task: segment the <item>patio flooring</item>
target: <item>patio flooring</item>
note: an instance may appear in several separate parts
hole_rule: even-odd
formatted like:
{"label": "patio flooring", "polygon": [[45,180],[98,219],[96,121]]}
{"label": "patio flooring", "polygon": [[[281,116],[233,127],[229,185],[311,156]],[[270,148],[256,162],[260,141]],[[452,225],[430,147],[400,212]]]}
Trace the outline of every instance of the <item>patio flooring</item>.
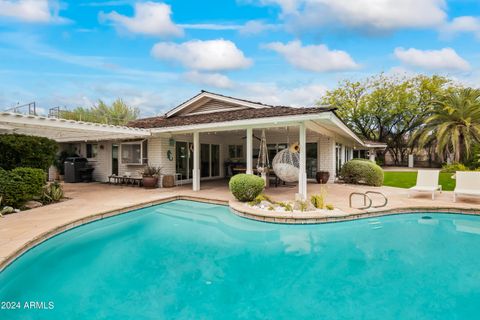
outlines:
{"label": "patio flooring", "polygon": [[[128,208],[132,209],[164,200],[169,200],[179,196],[189,197],[223,203],[233,200],[225,180],[202,182],[201,186],[202,190],[197,192],[192,191],[190,185],[186,185],[168,189],[146,189],[134,187],[118,186],[97,183],[65,184],[65,194],[70,199],[62,202],[6,216],[0,219],[0,270],[4,267],[8,260],[53,234],[58,233],[67,229],[102,217],[119,213]],[[408,190],[390,187],[373,187],[339,184],[327,184],[327,202],[349,214],[361,213],[366,211],[349,208],[349,196],[351,192],[379,191],[386,195],[389,201],[386,207],[378,209],[370,209],[369,212],[410,208],[423,208],[427,209],[442,208],[449,208],[461,210],[480,210],[480,198],[460,197],[457,203],[452,202],[453,196],[451,192],[437,193],[436,200],[431,200],[431,194],[416,193],[412,198],[408,198]],[[282,186],[277,188],[273,187],[266,190],[266,194],[279,201],[293,200],[297,190],[297,186]],[[308,183],[309,194],[319,193],[322,186],[318,184]],[[361,205],[358,197],[356,205]],[[95,214],[96,218],[92,219]]]}

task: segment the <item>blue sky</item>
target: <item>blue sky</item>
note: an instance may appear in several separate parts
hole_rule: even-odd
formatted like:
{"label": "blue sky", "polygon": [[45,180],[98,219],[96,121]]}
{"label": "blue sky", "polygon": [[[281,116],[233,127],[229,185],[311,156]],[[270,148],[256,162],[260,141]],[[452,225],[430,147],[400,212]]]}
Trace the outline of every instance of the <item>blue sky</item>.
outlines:
{"label": "blue sky", "polygon": [[162,113],[204,89],[267,103],[300,106],[312,105],[327,89],[335,87],[342,79],[358,80],[380,72],[414,75],[418,73],[448,75],[460,82],[477,87],[480,80],[480,1],[474,0],[253,0],[194,1],[182,0],[162,1],[118,0],[93,1],[79,0],[0,0],[0,109],[35,100],[43,110],[58,106],[64,107],[89,106],[101,99],[109,102],[118,97],[139,108],[144,116]]}

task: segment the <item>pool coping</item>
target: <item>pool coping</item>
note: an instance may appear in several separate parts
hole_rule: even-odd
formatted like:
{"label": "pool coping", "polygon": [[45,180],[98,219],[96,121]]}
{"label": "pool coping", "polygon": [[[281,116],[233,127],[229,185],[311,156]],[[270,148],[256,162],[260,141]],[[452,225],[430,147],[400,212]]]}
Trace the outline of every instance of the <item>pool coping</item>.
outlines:
{"label": "pool coping", "polygon": [[328,214],[316,212],[272,212],[265,210],[256,209],[248,206],[244,203],[233,200],[229,201],[230,211],[238,216],[252,220],[271,223],[284,224],[319,224],[341,222],[376,217],[401,214],[432,213],[446,213],[455,214],[480,215],[480,209],[470,208],[438,207],[432,206],[420,206],[393,208],[382,210],[367,210],[355,213],[335,212]]}
{"label": "pool coping", "polygon": [[302,213],[293,213],[269,212],[265,210],[260,210],[248,207],[243,203],[233,200],[223,200],[185,195],[176,195],[144,202],[117,209],[108,210],[92,214],[69,222],[44,232],[31,239],[25,244],[10,254],[0,261],[0,273],[17,259],[32,248],[57,235],[80,226],[96,221],[126,213],[132,211],[178,200],[184,200],[195,201],[214,204],[228,206],[231,212],[240,217],[261,222],[281,224],[319,224],[349,221],[367,218],[401,214],[430,213],[443,213],[476,215],[480,215],[480,209],[470,208],[438,207],[411,207],[393,208],[385,210],[374,210],[355,213],[345,213],[319,214],[318,212]]}

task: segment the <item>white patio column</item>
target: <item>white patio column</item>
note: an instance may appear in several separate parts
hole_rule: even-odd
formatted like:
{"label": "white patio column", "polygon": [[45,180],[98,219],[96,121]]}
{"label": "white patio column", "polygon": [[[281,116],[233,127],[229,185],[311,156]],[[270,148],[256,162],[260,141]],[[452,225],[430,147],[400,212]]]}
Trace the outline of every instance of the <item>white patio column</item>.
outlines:
{"label": "white patio column", "polygon": [[370,149],[369,152],[369,160],[373,162],[377,162],[375,161],[376,157],[376,153],[374,149]]}
{"label": "white patio column", "polygon": [[247,164],[246,173],[249,174],[253,174],[253,141],[252,143],[253,129],[251,128],[247,128],[246,133],[246,166]]}
{"label": "white patio column", "polygon": [[342,144],[341,149],[341,153],[340,158],[341,156],[341,161],[342,167],[345,162],[346,162],[345,155],[345,145]]}
{"label": "white patio column", "polygon": [[193,191],[199,191],[200,189],[200,149],[199,132],[194,132],[193,135],[193,166],[192,185]]}
{"label": "white patio column", "polygon": [[299,143],[300,153],[299,176],[299,190],[298,192],[299,196],[302,200],[306,200],[307,196],[307,187],[306,164],[306,127],[304,122],[302,122],[299,127]]}

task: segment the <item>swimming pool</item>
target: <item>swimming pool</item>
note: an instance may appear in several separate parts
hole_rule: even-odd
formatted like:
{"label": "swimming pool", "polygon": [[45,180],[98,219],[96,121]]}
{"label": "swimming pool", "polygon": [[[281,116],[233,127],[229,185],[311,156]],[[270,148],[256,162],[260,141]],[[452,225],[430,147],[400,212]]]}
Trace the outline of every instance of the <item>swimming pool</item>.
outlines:
{"label": "swimming pool", "polygon": [[189,201],[174,201],[84,225],[54,237],[29,251],[0,273],[0,302],[20,302],[20,308],[13,310],[0,309],[0,319],[478,319],[480,315],[480,217],[448,214],[411,214],[319,225],[285,225],[262,223],[241,218],[229,212],[228,207]]}

